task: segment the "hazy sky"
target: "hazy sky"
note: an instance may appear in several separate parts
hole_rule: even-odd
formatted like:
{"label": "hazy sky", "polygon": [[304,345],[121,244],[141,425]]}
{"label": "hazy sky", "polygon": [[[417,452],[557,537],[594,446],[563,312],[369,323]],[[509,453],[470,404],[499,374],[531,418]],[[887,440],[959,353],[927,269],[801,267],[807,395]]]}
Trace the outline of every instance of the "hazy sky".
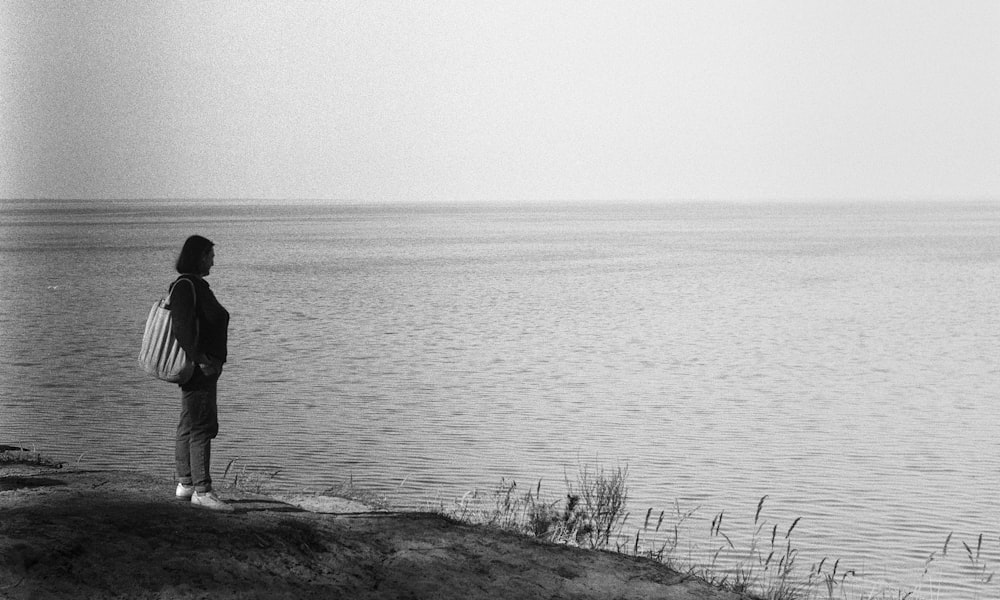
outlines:
{"label": "hazy sky", "polygon": [[580,1],[441,1],[189,2],[0,0],[0,198],[319,198],[364,200],[1000,198],[1000,2],[994,0]]}

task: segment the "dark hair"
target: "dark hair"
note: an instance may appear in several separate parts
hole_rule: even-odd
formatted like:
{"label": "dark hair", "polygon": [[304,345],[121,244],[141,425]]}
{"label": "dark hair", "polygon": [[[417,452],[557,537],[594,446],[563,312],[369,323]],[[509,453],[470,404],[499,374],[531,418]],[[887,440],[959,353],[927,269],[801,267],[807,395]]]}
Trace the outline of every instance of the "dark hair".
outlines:
{"label": "dark hair", "polygon": [[185,242],[177,259],[175,267],[178,273],[200,273],[202,259],[205,255],[215,244],[211,241],[199,235],[191,235]]}

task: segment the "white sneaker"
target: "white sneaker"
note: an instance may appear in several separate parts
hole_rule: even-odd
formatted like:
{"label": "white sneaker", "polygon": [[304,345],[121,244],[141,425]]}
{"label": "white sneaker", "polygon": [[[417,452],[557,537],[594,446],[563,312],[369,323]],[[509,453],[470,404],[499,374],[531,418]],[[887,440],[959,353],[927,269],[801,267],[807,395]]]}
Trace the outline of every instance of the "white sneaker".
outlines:
{"label": "white sneaker", "polygon": [[182,500],[190,500],[195,491],[194,486],[187,486],[182,483],[178,483],[175,493],[176,498]]}
{"label": "white sneaker", "polygon": [[205,508],[222,511],[233,511],[234,508],[217,497],[212,491],[204,492],[199,492],[195,490],[191,498],[192,505],[199,506]]}

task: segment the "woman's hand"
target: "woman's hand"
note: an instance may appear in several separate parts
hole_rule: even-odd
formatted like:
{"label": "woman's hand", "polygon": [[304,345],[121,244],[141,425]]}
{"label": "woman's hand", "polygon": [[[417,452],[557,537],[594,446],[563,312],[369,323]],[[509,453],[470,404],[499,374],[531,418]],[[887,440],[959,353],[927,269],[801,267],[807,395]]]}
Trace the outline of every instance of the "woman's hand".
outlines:
{"label": "woman's hand", "polygon": [[200,364],[199,363],[199,367],[205,376],[210,377],[221,373],[221,369],[216,369],[212,364],[208,363]]}
{"label": "woman's hand", "polygon": [[211,357],[205,356],[203,361],[199,361],[198,365],[204,375],[209,377],[217,375],[221,375],[222,369],[222,362],[212,359]]}

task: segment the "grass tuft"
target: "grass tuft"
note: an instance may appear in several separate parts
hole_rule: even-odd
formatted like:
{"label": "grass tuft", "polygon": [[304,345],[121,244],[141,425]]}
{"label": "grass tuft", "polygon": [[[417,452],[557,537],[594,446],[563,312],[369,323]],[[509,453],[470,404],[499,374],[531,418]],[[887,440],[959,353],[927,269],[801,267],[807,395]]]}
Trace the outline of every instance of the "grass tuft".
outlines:
{"label": "grass tuft", "polygon": [[[228,488],[259,495],[266,492],[271,481],[280,473],[280,469],[274,469],[268,470],[257,468],[247,464],[236,465],[242,460],[238,457],[230,460],[225,469],[222,478]],[[227,481],[231,473],[232,479]]]}
{"label": "grass tuft", "polygon": [[541,481],[522,492],[516,481],[502,479],[498,487],[485,494],[477,490],[466,494],[449,509],[441,509],[448,516],[464,522],[479,524],[522,533],[560,543],[571,544],[594,549],[605,549],[618,540],[629,515],[624,511],[627,503],[627,467],[620,467],[608,472],[601,467],[581,466],[574,481],[566,477],[567,494],[554,502],[543,498]]}

